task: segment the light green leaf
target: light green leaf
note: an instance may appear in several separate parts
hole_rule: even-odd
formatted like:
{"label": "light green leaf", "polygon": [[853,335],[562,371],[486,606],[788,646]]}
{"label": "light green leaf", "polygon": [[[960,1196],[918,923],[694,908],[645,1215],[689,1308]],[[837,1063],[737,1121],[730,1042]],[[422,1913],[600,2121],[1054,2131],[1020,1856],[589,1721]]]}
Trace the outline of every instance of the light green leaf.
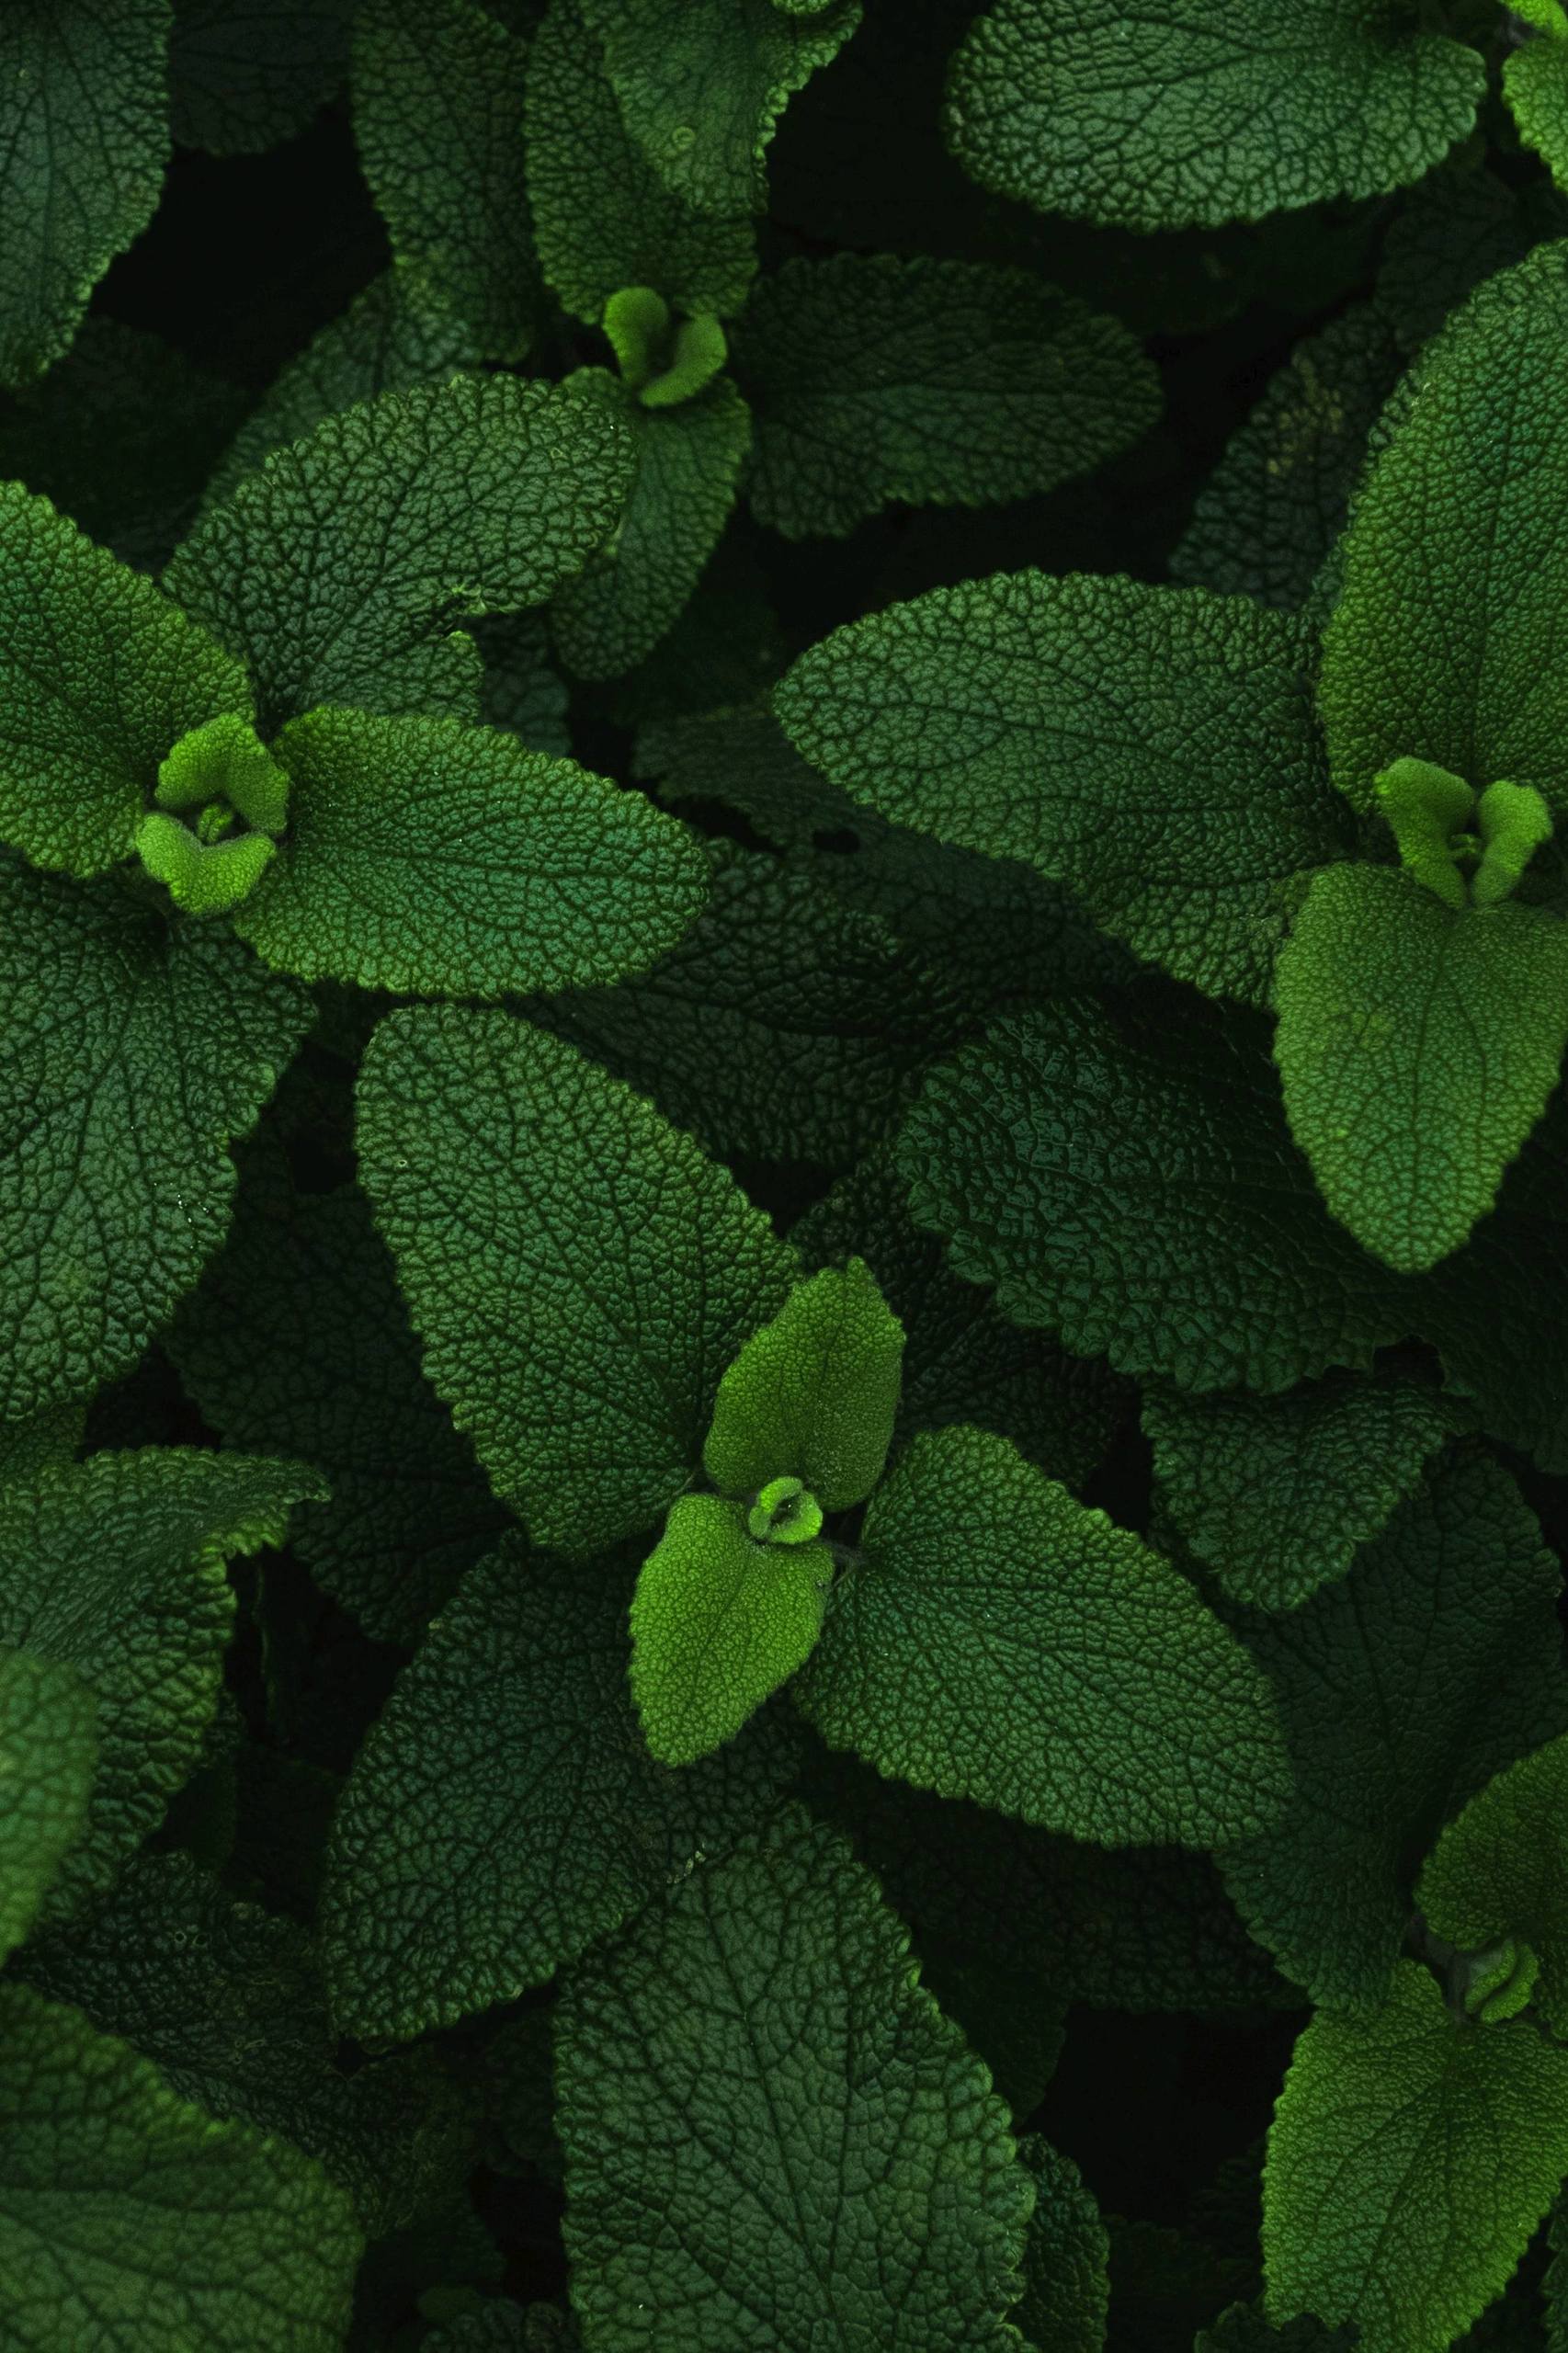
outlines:
{"label": "light green leaf", "polygon": [[596,326],[611,295],[627,285],[650,285],[681,311],[728,315],[742,305],[756,268],[756,236],[747,204],[728,216],[697,210],[667,187],[623,121],[597,37],[586,25],[575,0],[551,0],[528,52],[526,112],[528,193],[540,266],[565,307]]}
{"label": "light green leaf", "polygon": [[726,1495],[746,1497],[780,1473],[800,1477],[825,1512],[838,1512],[865,1500],[882,1472],[897,1415],[904,1335],[865,1263],[855,1257],[845,1271],[827,1268],[797,1286],[773,1319],[752,1336],[722,1377],[703,1451],[704,1467],[716,1486]]}
{"label": "light green leaf", "polygon": [[391,992],[486,996],[612,980],[643,970],[677,941],[705,904],[708,865],[695,835],[644,798],[567,761],[528,751],[512,734],[439,717],[387,717],[323,707],[290,722],[275,744],[290,780],[290,837],[263,883],[235,913],[234,927],[272,966],[312,981],[330,977]]}
{"label": "light green leaf", "polygon": [[169,58],[171,126],[176,142],[222,156],[259,153],[298,135],[340,87],[347,67],[349,24],[356,0],[176,0]]}
{"label": "light green leaf", "polygon": [[1288,1615],[1232,1612],[1233,1622],[1276,1688],[1286,1729],[1294,1793],[1286,1813],[1267,1834],[1232,1847],[1219,1859],[1227,1886],[1254,1934],[1319,2004],[1365,2013],[1382,1999],[1411,1915],[1413,1878],[1440,1824],[1502,1765],[1568,1725],[1555,1614],[1559,1571],[1511,1477],[1476,1447],[1449,1451],[1346,1575]]}
{"label": "light green leaf", "polygon": [[527,1554],[514,1537],[470,1575],[404,1670],[357,1761],[333,1825],[322,1915],[323,1952],[340,2023],[360,2038],[409,2037],[509,1999],[547,1979],[762,1815],[794,1761],[787,1720],[759,1722],[713,1759],[677,1772],[651,1758],[633,1714],[627,1679],[630,1563],[615,1559],[576,1564]]}
{"label": "light green leaf", "polygon": [[1164,1501],[1183,1538],[1234,1599],[1269,1611],[1291,1608],[1348,1570],[1358,1547],[1381,1533],[1396,1506],[1418,1486],[1427,1461],[1467,1420],[1460,1402],[1413,1378],[1388,1372],[1367,1377],[1333,1374],[1277,1399],[1237,1393],[1192,1397],[1155,1388],[1143,1396],[1142,1426],[1153,1447],[1154,1473]]}
{"label": "light green leaf", "polygon": [[0,1412],[16,1418],[129,1370],[196,1278],[226,1228],[235,1176],[226,1146],[254,1123],[312,1017],[309,1000],[297,984],[269,975],[223,927],[165,920],[111,877],[85,884],[0,862]]}
{"label": "light green leaf", "polygon": [[217,714],[249,711],[249,691],[243,668],[144,579],[84,536],[47,501],[11,483],[0,484],[0,834],[36,863],[88,877],[130,857],[137,821],[152,799],[160,764],[178,738]]}
{"label": "light green leaf", "polygon": [[1018,2142],[1018,2158],[1035,2179],[1035,2203],[1023,2255],[1024,2293],[1012,2315],[1014,2325],[1043,2353],[1102,2353],[1108,2306],[1108,2237],[1096,2200],[1084,2182],[1076,2165],[1039,2133],[1029,2133]]}
{"label": "light green leaf", "polygon": [[665,1766],[687,1767],[727,1743],[808,1656],[819,1635],[834,1562],[825,1543],[758,1540],[749,1530],[746,1506],[710,1495],[680,1496],[672,1506],[662,1538],[641,1569],[631,1608],[631,1688],[649,1752]]}
{"label": "light green leaf", "polygon": [[0,213],[6,226],[0,264],[0,382],[17,383],[38,375],[66,350],[97,280],[147,224],[158,202],[170,148],[166,119],[165,60],[171,17],[169,0],[19,0],[0,20]]}
{"label": "light green leaf", "polygon": [[1197,590],[1171,590],[1121,578],[1024,573],[944,587],[839,630],[799,660],[776,692],[778,713],[801,752],[835,783],[892,821],[994,858],[1020,858],[1076,892],[1101,924],[1145,957],[1210,992],[1260,999],[1284,924],[1278,885],[1340,855],[1345,830],[1325,778],[1309,694],[1309,637],[1294,617]]}
{"label": "light green leaf", "polygon": [[1559,8],[1549,37],[1527,41],[1506,59],[1503,71],[1503,91],[1521,138],[1542,157],[1559,188],[1568,188],[1568,24]]}
{"label": "light green leaf", "polygon": [[361,2244],[347,2200],[300,2152],[240,2124],[216,2122],[170,2092],[155,2070],[123,2043],[95,2032],[79,2012],[48,2002],[20,1984],[0,1987],[0,2271],[6,2283],[6,2330],[16,2353],[61,2353],[64,2347],[112,2343],[118,2353],[171,2353],[174,2347],[220,2347],[235,2353],[338,2353],[348,2324],[353,2279]]}
{"label": "light green leaf", "polygon": [[1106,1846],[1163,1841],[1202,1847],[1266,1829],[1290,1794],[1278,1716],[1265,1679],[1174,1566],[1036,1470],[1006,1441],[974,1428],[956,1427],[916,1438],[880,1486],[866,1515],[858,1560],[838,1581],[821,1641],[793,1690],[801,1710],[833,1745],[863,1754],[882,1772]]}
{"label": "light green leaf", "polygon": [[1434,1979],[1414,1962],[1398,1964],[1386,2006],[1365,2021],[1318,2016],[1299,2040],[1269,2134],[1263,2227],[1267,2309],[1276,2321],[1310,2312],[1325,2322],[1358,2322],[1360,2353],[1442,2353],[1503,2290],[1568,2166],[1568,2056],[1522,2020],[1479,2028],[1454,2020]]}
{"label": "light green leaf", "polygon": [[842,0],[811,19],[792,17],[767,0],[582,0],[584,17],[603,43],[606,66],[629,131],[666,188],[699,212],[724,216],[764,209],[766,195],[764,155],[786,104],[817,69],[830,62],[861,20],[859,0]]}
{"label": "light green leaf", "polygon": [[1221,224],[1335,198],[1369,197],[1417,180],[1471,130],[1485,85],[1483,62],[1472,49],[1431,30],[1392,0],[1234,0],[1221,21],[1207,0],[1125,0],[1110,14],[1085,0],[995,0],[960,46],[949,83],[948,138],[960,163],[983,187],[1051,212],[1145,231]]}
{"label": "light green leaf", "polygon": [[478,347],[474,357],[513,362],[527,352],[540,317],[540,288],[530,238],[523,159],[524,47],[474,0],[369,0],[354,19],[353,125],[362,168],[387,230],[406,300],[417,313],[456,321]]}
{"label": "light green leaf", "polygon": [[224,1571],[227,1556],[281,1542],[290,1505],[324,1492],[318,1475],[301,1465],[181,1449],[147,1449],[137,1452],[99,1454],[82,1464],[46,1472],[33,1488],[0,1490],[0,1554],[7,1567],[0,1596],[0,1640],[79,1675],[97,1701],[97,1769],[84,1834],[65,1858],[46,1900],[46,1917],[57,1918],[103,1886],[161,1820],[168,1800],[197,1763],[214,1711],[235,1602]]}
{"label": "light green leaf", "polygon": [[538,1542],[585,1552],[653,1527],[696,1469],[721,1377],[745,1337],[782,1302],[793,1273],[792,1255],[724,1171],[637,1096],[562,1042],[505,1014],[437,1007],[394,1013],[375,1034],[360,1074],[359,1165],[426,1350],[426,1372],[474,1443],[499,1495],[522,1513]]}
{"label": "light green leaf", "polygon": [[208,842],[173,816],[153,811],[140,821],[134,836],[136,852],[146,875],[165,888],[175,907],[192,916],[200,917],[234,912],[254,891],[275,855],[277,844],[264,834],[252,834]]}
{"label": "light green leaf", "polygon": [[577,2315],[596,2353],[631,2353],[649,2345],[650,2311],[665,2343],[687,2353],[812,2353],[824,2343],[899,2347],[903,2353],[1014,2353],[1020,2341],[1002,2316],[1016,2297],[1031,2190],[987,2074],[917,1980],[902,1927],[842,1843],[790,1809],[726,1860],[699,1869],[623,1938],[580,1964],[561,1998],[555,2040],[558,2124],[566,2153],[566,2239]]}
{"label": "light green leaf", "polygon": [[59,1866],[79,1838],[85,1824],[97,1761],[97,1705],[92,1691],[73,1667],[13,1648],[0,1647],[0,1959],[26,1938]]}
{"label": "light green leaf", "polygon": [[756,414],[756,449],[746,489],[756,516],[789,537],[845,533],[889,503],[987,505],[1050,491],[1137,441],[1160,414],[1159,380],[1138,343],[1121,324],[1025,272],[984,264],[844,253],[824,260],[795,258],[760,280],[730,335],[735,374]]}
{"label": "light green leaf", "polygon": [[1568,494],[1568,431],[1560,419],[1559,361],[1568,325],[1568,247],[1550,244],[1484,285],[1418,361],[1401,399],[1397,425],[1361,492],[1342,549],[1343,587],[1325,635],[1320,695],[1335,783],[1358,810],[1373,807],[1375,778],[1393,760],[1408,756],[1442,766],[1479,790],[1498,778],[1536,788],[1558,814],[1568,813],[1568,772],[1562,755],[1564,716],[1554,650],[1568,605],[1568,556],[1552,520]]}
{"label": "light green leaf", "polygon": [[274,451],[262,472],[241,479],[226,505],[209,509],[165,575],[171,593],[249,665],[269,730],[290,716],[330,701],[390,711],[444,710],[472,717],[480,661],[472,641],[454,627],[464,616],[542,603],[613,528],[630,486],[633,449],[610,385],[588,370],[558,386],[501,375],[417,386],[322,420],[309,438]]}
{"label": "light green leaf", "polygon": [[658,643],[683,610],[729,520],[752,432],[747,405],[731,381],[721,378],[696,396],[672,406],[649,408],[621,394],[636,452],[636,471],[621,521],[612,540],[558,589],[548,610],[555,648],[567,670],[590,680],[614,676],[634,666]]}
{"label": "light green leaf", "polygon": [[1562,2040],[1568,2032],[1568,1737],[1559,1737],[1509,1766],[1483,1789],[1444,1830],[1417,1882],[1416,1899],[1427,1925],[1439,1938],[1462,1949],[1476,1951],[1509,1941],[1527,1941],[1540,1962],[1533,1997],[1549,2029]]}
{"label": "light green leaf", "polygon": [[1401,1272],[1422,1272],[1458,1248],[1494,1199],[1503,1173],[1538,1120],[1557,1081],[1568,1032],[1568,925],[1547,909],[1513,904],[1452,909],[1404,870],[1345,863],[1316,875],[1276,966],[1278,1027],[1275,1043],[1288,1118],[1330,1210],[1369,1251]]}
{"label": "light green leaf", "polygon": [[372,1640],[411,1645],[464,1574],[494,1545],[509,1521],[421,1373],[419,1352],[386,1247],[374,1229],[363,1194],[353,1185],[334,1193],[295,1192],[278,1156],[247,1163],[231,1237],[165,1337],[187,1392],[226,1444],[252,1452],[303,1456],[324,1470],[332,1494],[298,1512],[290,1542],[317,1586],[355,1616]]}

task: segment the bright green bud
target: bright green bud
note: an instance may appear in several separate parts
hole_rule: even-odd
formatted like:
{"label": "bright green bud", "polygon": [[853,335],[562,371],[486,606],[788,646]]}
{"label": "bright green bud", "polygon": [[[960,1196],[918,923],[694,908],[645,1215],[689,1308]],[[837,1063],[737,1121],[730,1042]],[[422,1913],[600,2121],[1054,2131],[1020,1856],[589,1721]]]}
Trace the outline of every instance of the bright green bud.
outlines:
{"label": "bright green bud", "polygon": [[673,406],[693,397],[715,377],[727,362],[727,343],[718,318],[705,314],[676,322],[668,304],[653,288],[641,286],[620,289],[606,304],[603,327],[614,349],[623,380],[644,406]]}
{"label": "bright green bud", "polygon": [[1508,1938],[1489,1953],[1474,1957],[1463,1996],[1466,2012],[1484,2023],[1497,2023],[1518,2015],[1529,2003],[1540,1971],[1540,1958],[1530,1946]]}
{"label": "bright green bud", "polygon": [[758,1542],[791,1545],[808,1543],[819,1535],[824,1517],[819,1504],[799,1477],[781,1476],[768,1483],[760,1491],[747,1514],[747,1532]]}
{"label": "bright green bud", "polygon": [[1474,813],[1475,796],[1469,784],[1434,763],[1404,756],[1392,764],[1376,779],[1377,802],[1395,838],[1403,866],[1419,881],[1456,910],[1467,904],[1466,882],[1460,861],[1466,854],[1467,845],[1454,838]]}
{"label": "bright green bud", "polygon": [[222,800],[256,832],[280,835],[286,824],[289,778],[273,759],[248,722],[236,714],[224,714],[179,738],[160,767],[153,801],[160,810],[179,811]]}
{"label": "bright green bud", "polygon": [[276,844],[267,833],[255,832],[206,840],[174,815],[153,811],[140,820],[134,844],[145,872],[165,886],[176,904],[187,914],[204,915],[226,913],[250,895],[276,852]]}
{"label": "bright green bud", "polygon": [[1471,881],[1471,897],[1477,905],[1496,904],[1510,897],[1535,851],[1552,836],[1552,814],[1541,795],[1532,788],[1497,780],[1481,796],[1476,813],[1483,851],[1480,865]]}

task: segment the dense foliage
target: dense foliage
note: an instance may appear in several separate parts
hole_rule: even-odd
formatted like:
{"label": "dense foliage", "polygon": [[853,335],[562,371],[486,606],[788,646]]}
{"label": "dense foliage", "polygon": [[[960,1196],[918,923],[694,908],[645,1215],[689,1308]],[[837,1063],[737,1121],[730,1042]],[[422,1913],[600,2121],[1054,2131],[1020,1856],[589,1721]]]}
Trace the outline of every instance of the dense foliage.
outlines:
{"label": "dense foliage", "polygon": [[71,2353],[1563,2353],[1568,2345],[1568,10],[1555,0],[10,0],[0,52],[0,2349]]}

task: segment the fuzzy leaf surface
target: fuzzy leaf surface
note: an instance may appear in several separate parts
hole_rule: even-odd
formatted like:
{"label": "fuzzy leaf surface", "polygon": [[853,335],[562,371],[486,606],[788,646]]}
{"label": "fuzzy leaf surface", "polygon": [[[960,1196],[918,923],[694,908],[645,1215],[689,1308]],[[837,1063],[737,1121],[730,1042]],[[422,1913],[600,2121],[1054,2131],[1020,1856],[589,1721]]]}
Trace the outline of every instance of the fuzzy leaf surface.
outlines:
{"label": "fuzzy leaf surface", "polygon": [[985,2071],[915,1978],[903,1927],[840,1841],[790,1809],[727,1859],[699,1870],[619,1942],[579,1965],[562,1997],[555,2042],[559,2127],[566,2153],[566,2239],[586,2342],[608,2353],[808,2353],[824,2341],[898,2347],[901,2353],[1007,2353],[1020,2342],[1002,2315],[1016,2296],[1031,2189]]}
{"label": "fuzzy leaf surface", "polygon": [[787,1722],[763,1721],[713,1758],[676,1771],[650,1757],[627,1690],[630,1563],[608,1559],[585,1564],[526,1554],[515,1537],[472,1574],[431,1629],[361,1751],[333,1825],[322,1919],[324,1955],[339,2021],[359,2036],[409,2038],[539,1985],[759,1819],[793,1762]]}
{"label": "fuzzy leaf surface", "polygon": [[722,1494],[747,1496],[780,1473],[801,1478],[826,1514],[863,1502],[883,1472],[899,1402],[904,1334],[864,1262],[856,1258],[845,1271],[826,1268],[797,1286],[776,1315],[748,1340],[722,1380],[703,1453],[704,1468]]}
{"label": "fuzzy leaf surface", "polygon": [[1564,1859],[1564,1821],[1568,1816],[1568,1739],[1558,1737],[1506,1768],[1472,1798],[1460,1814],[1447,1825],[1422,1871],[1416,1896],[1424,1917],[1439,1937],[1459,1948],[1476,1951],[1511,1938],[1526,1940],[1541,1964],[1532,1998],[1549,2030],[1560,2040],[1568,2032],[1568,1877]]}
{"label": "fuzzy leaf surface", "polygon": [[1036,2194],[1023,2259],[1025,2291],[1011,2317],[1030,2344],[1057,2353],[1099,2353],[1104,2343],[1108,2304],[1108,2239],[1097,2204],[1074,2161],[1036,2132],[1019,2141],[1018,2157],[1035,2179]]}
{"label": "fuzzy leaf surface", "polygon": [[1328,788],[1309,696],[1309,639],[1295,618],[1198,590],[1171,590],[1121,578],[1021,572],[940,589],[842,628],[801,658],[776,691],[776,709],[800,751],[835,783],[892,821],[993,858],[1018,858],[1073,889],[1102,924],[1139,953],[1211,993],[1261,998],[1283,924],[1278,885],[1342,853],[1342,816]]}
{"label": "fuzzy leaf surface", "polygon": [[92,1692],[74,1668],[19,1649],[0,1648],[0,1775],[6,1796],[0,1820],[0,1957],[9,1953],[28,1934],[58,1867],[80,1836],[85,1823],[97,1762],[97,1704]]}
{"label": "fuzzy leaf surface", "polygon": [[760,281],[730,335],[733,366],[756,415],[756,447],[746,491],[757,518],[790,538],[845,533],[886,505],[988,505],[1048,492],[1136,442],[1159,415],[1158,379],[1133,336],[1117,321],[1023,271],[980,264],[845,253],[823,260],[793,258]]}
{"label": "fuzzy leaf surface", "polygon": [[885,1773],[1108,1847],[1159,1840],[1201,1847],[1259,1830],[1277,1818],[1290,1791],[1278,1717],[1265,1680],[1175,1567],[1036,1470],[1008,1442],[971,1427],[955,1427],[916,1438],[880,1486],[866,1515],[858,1562],[838,1582],[819,1645],[793,1689],[803,1712],[835,1746],[854,1748]]}
{"label": "fuzzy leaf surface", "polygon": [[169,58],[171,130],[177,142],[222,156],[259,153],[303,131],[319,108],[335,94],[347,70],[349,25],[355,0],[176,0]]}

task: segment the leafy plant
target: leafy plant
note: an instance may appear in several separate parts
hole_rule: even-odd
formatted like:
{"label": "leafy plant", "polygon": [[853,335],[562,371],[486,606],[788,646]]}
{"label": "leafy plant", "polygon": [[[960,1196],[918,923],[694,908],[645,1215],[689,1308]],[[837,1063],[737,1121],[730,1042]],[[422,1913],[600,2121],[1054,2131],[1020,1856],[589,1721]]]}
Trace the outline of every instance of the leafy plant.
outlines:
{"label": "leafy plant", "polygon": [[1561,1617],[1568,1443],[1568,17],[1554,0],[17,0],[0,37],[0,2333],[24,2353],[1551,2353],[1568,2340],[1568,1691]]}

